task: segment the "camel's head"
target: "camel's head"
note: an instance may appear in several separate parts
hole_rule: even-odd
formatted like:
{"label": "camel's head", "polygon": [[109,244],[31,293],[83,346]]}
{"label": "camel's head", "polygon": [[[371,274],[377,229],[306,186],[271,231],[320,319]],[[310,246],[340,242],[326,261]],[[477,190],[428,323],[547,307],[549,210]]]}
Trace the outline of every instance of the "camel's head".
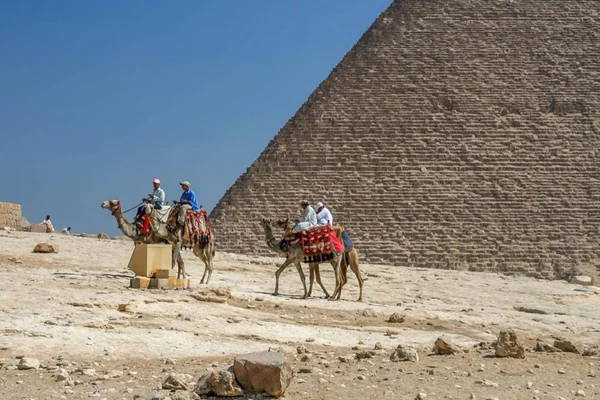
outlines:
{"label": "camel's head", "polygon": [[143,206],[144,213],[150,215],[154,212],[154,208],[151,203],[146,202]]}
{"label": "camel's head", "polygon": [[263,218],[261,222],[261,225],[264,227],[270,227],[271,223],[270,219],[264,218]]}
{"label": "camel's head", "polygon": [[121,209],[120,202],[119,200],[106,200],[101,203],[101,208],[104,208],[110,210],[112,214],[113,214]]}

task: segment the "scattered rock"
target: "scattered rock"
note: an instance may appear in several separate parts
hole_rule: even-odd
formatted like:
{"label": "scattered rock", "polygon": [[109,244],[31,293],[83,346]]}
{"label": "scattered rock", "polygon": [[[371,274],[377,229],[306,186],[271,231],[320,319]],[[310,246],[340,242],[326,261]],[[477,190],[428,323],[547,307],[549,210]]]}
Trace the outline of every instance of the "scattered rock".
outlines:
{"label": "scattered rock", "polygon": [[369,350],[365,350],[363,351],[357,352],[355,356],[358,360],[373,358],[374,355],[376,354],[375,351]]}
{"label": "scattered rock", "polygon": [[572,342],[565,340],[558,340],[554,342],[554,347],[563,351],[564,352],[569,352],[573,353],[580,354],[580,352]]}
{"label": "scattered rock", "polygon": [[17,366],[18,370],[22,370],[39,369],[40,367],[40,362],[38,359],[26,357],[23,357]]}
{"label": "scattered rock", "polygon": [[394,362],[403,361],[419,362],[419,356],[417,351],[413,348],[409,346],[398,345],[398,346],[390,356],[390,360]]}
{"label": "scattered rock", "polygon": [[580,275],[578,276],[573,276],[570,281],[571,284],[577,284],[585,286],[589,286],[593,285],[593,278],[592,278],[588,276]]}
{"label": "scattered rock", "polygon": [[394,323],[401,323],[405,322],[405,318],[401,315],[398,313],[394,313],[388,318],[387,322]]}
{"label": "scattered rock", "polygon": [[97,237],[99,239],[110,239],[110,237],[105,233],[101,233],[103,232],[99,233],[98,232]]}
{"label": "scattered rock", "polygon": [[576,391],[575,396],[584,397],[586,396],[584,391],[582,390],[577,390],[577,393]]}
{"label": "scattered rock", "polygon": [[233,366],[235,377],[243,388],[251,392],[265,392],[272,396],[283,396],[294,376],[292,369],[285,359],[280,353],[268,352],[260,352],[236,356]]}
{"label": "scattered rock", "polygon": [[136,308],[137,310],[137,305],[132,303],[123,303],[118,305],[117,310],[121,312],[133,312]]}
{"label": "scattered rock", "polygon": [[439,337],[435,342],[434,346],[432,350],[433,353],[439,355],[448,355],[457,354],[462,352],[462,350],[448,339],[446,339]]}
{"label": "scattered rock", "polygon": [[374,346],[374,350],[382,350],[383,348],[382,344],[380,343],[382,342],[376,342]]}
{"label": "scattered rock", "polygon": [[58,253],[58,247],[59,246],[48,243],[39,243],[34,247],[33,252],[36,253]]}
{"label": "scattered rock", "polygon": [[509,331],[501,331],[498,336],[495,351],[495,355],[498,357],[525,358],[525,350],[523,345],[519,344],[516,333]]}
{"label": "scattered rock", "polygon": [[302,344],[297,347],[297,352],[298,354],[309,353],[309,352],[305,345]]}
{"label": "scattered rock", "polygon": [[206,380],[212,391],[214,393],[218,396],[234,397],[235,396],[242,396],[244,393],[243,389],[238,385],[233,372],[233,367],[229,367],[216,371],[209,372],[209,376]]}
{"label": "scattered rock", "polygon": [[345,363],[351,363],[353,360],[353,358],[348,356],[339,356],[338,359],[340,362]]}
{"label": "scattered rock", "polygon": [[371,308],[367,308],[360,311],[360,314],[364,317],[374,317],[378,316],[378,313],[374,310]]}
{"label": "scattered rock", "polygon": [[70,376],[68,372],[64,369],[62,369],[62,368],[58,370],[56,374],[56,380],[59,381],[66,381],[70,380]]}
{"label": "scattered rock", "polygon": [[584,348],[582,355],[588,357],[600,356],[600,349],[597,347],[593,347],[595,348]]}
{"label": "scattered rock", "polygon": [[539,309],[524,307],[518,306],[514,306],[513,308],[518,311],[527,313],[540,314],[550,314],[547,312]]}
{"label": "scattered rock", "polygon": [[415,400],[424,400],[427,396],[427,394],[423,392],[421,392],[416,395]]}
{"label": "scattered rock", "polygon": [[307,374],[313,373],[313,367],[301,367],[303,368],[299,368],[298,373],[302,373]]}
{"label": "scattered rock", "polygon": [[537,341],[536,345],[534,346],[533,350],[537,352],[560,352],[562,351],[553,346],[541,341]]}
{"label": "scattered rock", "polygon": [[162,384],[162,389],[173,390],[183,390],[187,391],[192,387],[191,383],[193,380],[193,376],[186,374],[177,374],[173,373],[168,375],[164,382]]}

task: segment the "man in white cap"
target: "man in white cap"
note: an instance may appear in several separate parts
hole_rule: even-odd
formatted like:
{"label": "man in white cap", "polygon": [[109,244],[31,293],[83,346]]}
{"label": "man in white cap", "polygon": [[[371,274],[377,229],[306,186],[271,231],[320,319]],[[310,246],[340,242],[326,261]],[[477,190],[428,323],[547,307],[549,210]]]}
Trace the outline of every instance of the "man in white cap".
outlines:
{"label": "man in white cap", "polygon": [[[148,201],[153,204],[155,209],[161,209],[165,201],[166,196],[164,190],[160,186],[160,179],[154,179],[152,183],[154,188],[153,192],[146,197],[142,199],[143,204]],[[137,221],[142,214],[144,209],[144,204],[138,208],[136,216],[134,220]]]}
{"label": "man in white cap", "polygon": [[160,186],[161,183],[159,179],[154,179],[153,182],[154,191],[150,194],[149,193],[148,198],[153,204],[155,209],[161,209],[165,201],[166,196],[164,191]]}
{"label": "man in white cap", "polygon": [[185,221],[186,210],[192,209],[196,213],[199,209],[197,199],[195,193],[190,188],[190,183],[187,181],[181,181],[180,184],[183,190],[182,194],[179,201],[179,210],[178,221],[179,225],[183,225]]}
{"label": "man in white cap", "polygon": [[304,211],[301,217],[297,221],[297,222],[292,228],[292,232],[300,232],[304,230],[308,229],[317,225],[317,217],[314,208],[310,206],[308,201],[302,200],[300,204]]}
{"label": "man in white cap", "polygon": [[328,225],[332,226],[333,224],[333,219],[332,215],[330,211],[322,202],[318,202],[315,206],[316,211],[317,215],[317,224],[320,225]]}

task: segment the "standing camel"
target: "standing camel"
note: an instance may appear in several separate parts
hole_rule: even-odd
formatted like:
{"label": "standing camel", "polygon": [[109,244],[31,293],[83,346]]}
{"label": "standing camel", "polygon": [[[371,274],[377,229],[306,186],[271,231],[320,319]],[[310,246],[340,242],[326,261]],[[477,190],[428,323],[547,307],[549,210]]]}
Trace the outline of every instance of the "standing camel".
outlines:
{"label": "standing camel", "polygon": [[[275,239],[272,232],[271,221],[267,219],[263,219],[262,224],[265,231],[266,239],[268,247],[280,254],[287,254],[287,259],[278,269],[275,274],[276,278],[276,283],[274,295],[278,295],[279,279],[281,273],[290,265],[295,265],[298,271],[304,287],[304,294],[302,298],[307,298],[309,293],[306,288],[305,276],[301,266],[304,259],[304,255],[303,248],[301,243],[295,244],[289,247],[286,253],[279,246],[281,242]],[[329,261],[333,267],[336,282],[334,292],[330,297],[322,283],[318,269],[318,263],[309,263],[309,268],[311,277],[316,275],[317,283],[319,284],[329,300],[339,300],[338,294],[341,290],[340,270],[343,253],[334,253],[334,258]],[[311,292],[312,290],[312,278],[311,280]]]}
{"label": "standing camel", "polygon": [[[184,227],[178,225],[174,231],[170,231],[167,227],[166,221],[162,221],[159,215],[151,204],[146,204],[144,210],[149,217],[151,230],[156,236],[172,244],[174,248],[174,252],[177,252],[178,278],[181,276],[185,279],[185,266],[181,254],[181,247],[187,245],[182,241]],[[215,253],[215,249],[214,234],[211,233],[206,243],[193,243],[193,252],[205,265],[205,269],[200,284],[204,283],[205,278],[207,285],[212,274],[213,268],[213,260]]]}

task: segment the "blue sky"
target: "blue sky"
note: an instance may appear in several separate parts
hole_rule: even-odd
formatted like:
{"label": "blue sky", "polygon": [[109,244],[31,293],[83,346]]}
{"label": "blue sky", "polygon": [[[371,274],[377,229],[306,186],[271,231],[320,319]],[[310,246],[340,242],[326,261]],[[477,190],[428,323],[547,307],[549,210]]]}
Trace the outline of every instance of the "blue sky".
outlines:
{"label": "blue sky", "polygon": [[134,205],[151,190],[151,179],[160,178],[169,200],[180,197],[179,180],[189,180],[200,201],[209,212],[242,172],[255,160],[268,143],[392,0],[184,0],[155,2],[130,0],[81,1],[77,0],[46,1],[0,0],[0,200],[22,204],[24,217],[37,223],[50,213],[56,229],[70,225],[77,232],[118,234],[113,217],[99,206],[103,199],[120,199],[126,208]]}

